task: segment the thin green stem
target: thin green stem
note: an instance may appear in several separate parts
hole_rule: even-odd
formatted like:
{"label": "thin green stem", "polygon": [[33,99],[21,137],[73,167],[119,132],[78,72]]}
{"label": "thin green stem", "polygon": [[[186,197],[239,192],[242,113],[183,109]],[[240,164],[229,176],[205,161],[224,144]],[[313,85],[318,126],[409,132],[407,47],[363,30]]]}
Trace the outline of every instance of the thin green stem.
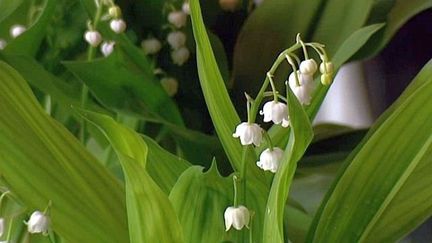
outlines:
{"label": "thin green stem", "polygon": [[246,178],[247,168],[247,159],[246,161],[247,155],[246,157],[248,150],[249,146],[245,146],[243,149],[242,160],[242,167],[240,173],[240,178],[242,185],[242,199],[241,203],[244,205],[246,205],[246,200],[247,182]]}
{"label": "thin green stem", "polygon": [[236,175],[234,175],[233,178],[234,195],[234,207],[238,207],[238,196],[237,181],[238,179]]}
{"label": "thin green stem", "polygon": [[273,151],[274,146],[273,145],[272,140],[271,142],[271,137],[269,135],[265,130],[264,132],[264,136],[266,140],[266,141],[269,146],[270,151]]}
{"label": "thin green stem", "polygon": [[8,226],[8,230],[6,238],[6,242],[10,242],[11,234],[12,234],[12,230],[13,222],[14,218],[11,218]]}
{"label": "thin green stem", "polygon": [[[251,122],[255,122],[259,107],[264,97],[264,94],[269,84],[270,80],[267,76],[262,86],[257,95],[253,104],[251,108]],[[298,43],[285,50],[279,55],[274,63],[270,69],[268,73],[269,73],[273,75],[279,66],[285,59],[285,55],[294,51],[300,48],[302,46]]]}
{"label": "thin green stem", "polygon": [[267,79],[268,77],[272,90],[275,103],[276,102],[278,101],[278,93],[275,87],[274,82],[272,77],[273,75],[268,72],[267,75]]}
{"label": "thin green stem", "polygon": [[289,54],[286,54],[286,57],[287,61],[291,67],[292,67],[296,82],[297,86],[300,86],[301,85],[300,82],[297,70],[297,68],[293,62],[292,63],[292,59],[291,59]]}
{"label": "thin green stem", "polygon": [[[103,6],[98,0],[96,0],[96,4],[97,8],[95,16],[93,22],[93,29],[97,29],[97,25],[99,24],[102,14]],[[81,94],[81,108],[85,109],[85,108],[87,104],[89,94],[89,90],[86,84],[84,82],[82,87]],[[81,119],[80,136],[79,135],[81,143],[85,143],[86,122],[84,118]],[[91,61],[95,58],[96,48],[90,45],[89,46],[87,52],[87,61]]]}

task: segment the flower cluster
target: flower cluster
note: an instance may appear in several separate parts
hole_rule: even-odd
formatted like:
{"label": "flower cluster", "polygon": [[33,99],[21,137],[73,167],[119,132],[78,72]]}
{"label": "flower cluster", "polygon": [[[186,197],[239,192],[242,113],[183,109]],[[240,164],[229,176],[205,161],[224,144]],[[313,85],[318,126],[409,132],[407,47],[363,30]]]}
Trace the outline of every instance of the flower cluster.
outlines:
{"label": "flower cluster", "polygon": [[[100,45],[100,50],[102,54],[106,57],[110,55],[114,51],[115,41],[109,40],[103,40],[101,33],[97,29],[96,22],[99,20],[96,20],[94,24],[90,21],[88,21],[88,26],[87,30],[84,34],[84,39],[91,47],[95,48]],[[121,17],[122,13],[120,8],[112,2],[110,1],[107,2],[103,1],[102,2],[96,1],[97,5],[98,11],[102,10],[104,6],[100,4],[108,4],[108,11],[106,15],[104,15],[103,19],[108,19],[110,28],[114,33],[119,34],[123,33],[126,29],[127,26],[125,21]]]}
{"label": "flower cluster", "polygon": [[[247,110],[248,118],[246,122],[242,122],[237,126],[233,135],[234,138],[239,138],[242,145],[247,146],[252,145],[261,146],[263,137],[265,139],[267,148],[263,149],[256,164],[260,169],[273,173],[277,173],[281,165],[284,152],[280,147],[273,146],[270,135],[255,122],[257,110],[266,96],[274,97],[264,104],[260,113],[263,117],[263,122],[271,122],[285,128],[290,126],[289,111],[287,103],[289,97],[284,97],[276,90],[276,86],[273,79],[273,75],[278,66],[284,61],[288,62],[292,69],[285,84],[287,90],[290,89],[301,105],[310,105],[313,99],[314,91],[318,85],[314,77],[318,69],[317,63],[313,58],[309,58],[308,48],[312,48],[318,55],[321,60],[319,68],[321,75],[321,85],[330,85],[332,81],[334,69],[333,65],[329,60],[325,51],[324,46],[318,43],[304,43],[298,34],[296,44],[282,52],[268,73],[261,89],[256,98],[254,99],[247,95]],[[249,210],[244,206],[237,207],[228,207],[225,212],[225,223],[227,231],[232,226],[238,231],[249,223]],[[301,61],[294,51],[303,50],[303,54],[304,60]],[[265,92],[269,85],[271,86],[271,92]]]}

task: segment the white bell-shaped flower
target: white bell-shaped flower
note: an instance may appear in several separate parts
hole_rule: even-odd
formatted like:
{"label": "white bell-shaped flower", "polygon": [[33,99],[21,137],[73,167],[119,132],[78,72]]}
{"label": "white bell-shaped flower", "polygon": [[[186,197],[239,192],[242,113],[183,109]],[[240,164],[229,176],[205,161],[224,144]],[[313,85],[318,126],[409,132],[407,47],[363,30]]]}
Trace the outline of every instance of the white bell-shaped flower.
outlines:
{"label": "white bell-shaped flower", "polygon": [[234,12],[239,4],[239,0],[219,0],[219,4],[222,10],[232,12]]}
{"label": "white bell-shaped flower", "polygon": [[102,43],[101,48],[101,53],[106,57],[110,55],[114,50],[114,48],[115,42],[113,41],[106,41]]}
{"label": "white bell-shaped flower", "polygon": [[112,19],[110,23],[110,27],[113,32],[118,33],[116,34],[123,33],[126,29],[126,22],[122,19]]}
{"label": "white bell-shaped flower", "polygon": [[250,213],[248,209],[244,206],[241,205],[237,207],[232,206],[227,208],[224,213],[225,224],[226,230],[227,231],[232,227],[236,229],[236,230],[240,230],[244,227],[248,227],[250,219]]}
{"label": "white bell-shaped flower", "polygon": [[22,25],[16,24],[17,25],[13,25],[10,29],[10,35],[13,37],[11,38],[15,38],[17,37],[26,31],[27,29],[26,27]]}
{"label": "white bell-shaped flower", "polygon": [[167,41],[172,48],[172,49],[176,50],[184,46],[186,42],[186,38],[187,38],[184,32],[180,31],[172,31],[174,32],[170,32],[167,36]]}
{"label": "white bell-shaped flower", "polygon": [[268,122],[272,121],[275,124],[280,124],[284,125],[283,120],[288,120],[288,109],[286,104],[276,101],[270,101],[266,103],[265,103],[263,107],[263,110],[259,112],[261,113],[259,114],[264,115],[264,122]]}
{"label": "white bell-shaped flower", "polygon": [[2,237],[5,231],[5,220],[4,218],[0,218],[0,237]]}
{"label": "white bell-shaped flower", "polygon": [[141,46],[144,51],[144,53],[148,55],[152,55],[157,53],[161,50],[162,46],[161,42],[157,39],[152,37],[142,41],[141,44]]}
{"label": "white bell-shaped flower", "polygon": [[48,217],[43,213],[39,211],[34,211],[30,217],[30,218],[26,224],[27,224],[28,232],[31,233],[41,233],[45,234],[48,232],[50,221]]}
{"label": "white bell-shaped flower", "polygon": [[307,59],[309,60],[305,60],[300,63],[300,67],[299,68],[301,73],[304,74],[313,76],[314,74],[317,70],[317,64],[314,59]]}
{"label": "white bell-shaped flower", "polygon": [[265,171],[271,171],[272,173],[276,173],[279,167],[283,154],[283,150],[277,147],[274,147],[273,150],[267,149],[262,152],[260,156],[260,160],[256,163],[258,167],[259,167]]}
{"label": "white bell-shaped flower", "polygon": [[243,122],[236,127],[236,131],[233,135],[234,138],[240,138],[241,144],[243,145],[247,145],[254,144],[255,146],[259,146],[262,140],[262,129],[258,124],[254,123]]}
{"label": "white bell-shaped flower", "polygon": [[313,82],[313,76],[311,75],[304,74],[298,71],[297,70],[298,79],[300,85],[299,86],[296,80],[295,73],[293,72],[290,74],[288,82],[291,89],[301,104],[308,105],[310,104],[312,96],[312,94],[315,88],[315,86]]}
{"label": "white bell-shaped flower", "polygon": [[0,39],[0,50],[3,50],[5,47],[6,49],[7,43],[4,39]]}
{"label": "white bell-shaped flower", "polygon": [[183,46],[176,50],[173,50],[171,54],[171,58],[172,58],[174,64],[181,66],[189,59],[190,55],[190,54],[189,50],[185,47]]}
{"label": "white bell-shaped flower", "polygon": [[182,10],[185,14],[190,15],[190,6],[189,2],[184,2],[182,5]]}
{"label": "white bell-shaped flower", "polygon": [[161,84],[164,89],[170,97],[174,96],[178,91],[178,82],[175,78],[169,77],[167,77],[160,80]]}
{"label": "white bell-shaped flower", "polygon": [[168,22],[175,26],[176,28],[180,28],[186,25],[187,18],[187,14],[185,12],[181,11],[173,11],[168,14]]}
{"label": "white bell-shaped flower", "polygon": [[99,32],[94,30],[88,30],[90,31],[86,31],[84,35],[84,39],[93,47],[96,47],[101,43],[102,39],[102,38]]}

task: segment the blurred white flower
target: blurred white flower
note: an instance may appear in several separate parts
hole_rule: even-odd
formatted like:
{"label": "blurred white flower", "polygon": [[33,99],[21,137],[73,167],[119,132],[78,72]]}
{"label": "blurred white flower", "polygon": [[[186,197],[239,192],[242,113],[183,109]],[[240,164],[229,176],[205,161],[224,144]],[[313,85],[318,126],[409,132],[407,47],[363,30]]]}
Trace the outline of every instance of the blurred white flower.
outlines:
{"label": "blurred white flower", "polygon": [[17,24],[18,25],[13,25],[10,29],[10,35],[13,37],[11,38],[15,38],[17,37],[23,33],[27,30],[25,26]]}
{"label": "blurred white flower", "polygon": [[190,6],[189,2],[184,2],[182,5],[182,10],[185,14],[190,15]]}
{"label": "blurred white flower", "polygon": [[2,50],[7,46],[7,42],[3,39],[0,39],[0,50]]}
{"label": "blurred white flower", "polygon": [[171,54],[171,58],[172,58],[174,64],[181,66],[189,59],[190,55],[190,54],[189,50],[185,47],[183,46],[176,50],[173,50]]}
{"label": "blurred white flower", "polygon": [[126,28],[126,22],[122,19],[113,19],[112,21],[111,19],[110,26],[111,30],[118,34],[124,32]]}
{"label": "blurred white flower", "polygon": [[263,0],[254,0],[254,4],[257,6],[259,6],[265,1]]}
{"label": "blurred white flower", "polygon": [[158,39],[154,38],[149,38],[145,40],[144,39],[141,43],[141,46],[145,53],[150,55],[158,53],[162,47],[162,45],[160,41]]}
{"label": "blurred white flower", "polygon": [[164,89],[170,97],[174,96],[178,91],[178,82],[175,78],[169,77],[167,77],[160,80],[161,84]]}
{"label": "blurred white flower", "polygon": [[301,104],[308,105],[310,104],[312,98],[312,94],[315,88],[315,86],[313,82],[313,76],[311,75],[304,74],[297,71],[297,73],[300,85],[297,84],[296,78],[294,72],[290,74],[288,82],[291,89]]}
{"label": "blurred white flower", "polygon": [[248,209],[244,206],[241,205],[237,207],[232,206],[227,208],[224,213],[225,224],[226,230],[227,231],[232,227],[236,229],[237,230],[241,230],[244,226],[248,227],[250,219],[250,213]]}
{"label": "blurred white flower", "polygon": [[175,50],[179,48],[184,46],[186,42],[186,35],[181,31],[172,31],[174,32],[170,32],[167,36],[167,41],[172,48],[173,49]]}
{"label": "blurred white flower", "polygon": [[168,14],[168,22],[172,24],[177,28],[180,28],[186,25],[187,18],[187,14],[185,12],[181,11],[173,11]]}
{"label": "blurred white flower", "polygon": [[34,211],[36,212],[33,212],[28,221],[29,222],[26,222],[29,234],[30,233],[41,233],[45,234],[48,232],[50,221],[49,223],[49,218],[43,213],[39,211]]}
{"label": "blurred white flower", "polygon": [[4,218],[0,218],[0,237],[2,237],[4,233],[5,229],[5,220]]}
{"label": "blurred white flower", "polygon": [[314,59],[307,59],[309,60],[305,60],[300,63],[300,68],[299,66],[300,71],[302,74],[311,75],[313,76],[317,69],[317,65]]}
{"label": "blurred white flower", "polygon": [[237,0],[219,0],[219,4],[221,8],[225,11],[228,11],[233,12],[237,7],[239,3],[239,1]]}
{"label": "blurred white flower", "polygon": [[101,50],[102,54],[106,57],[110,55],[113,52],[115,43],[114,41],[107,41],[103,42],[101,46]]}
{"label": "blurred white flower", "polygon": [[280,164],[280,160],[282,159],[283,154],[283,150],[277,147],[274,147],[272,152],[269,148],[263,151],[260,156],[260,160],[256,163],[258,167],[259,167],[265,171],[271,171],[272,173],[276,173],[278,169]]}
{"label": "blurred white flower", "polygon": [[84,37],[84,38],[91,46],[96,47],[101,43],[102,39],[102,38],[99,32],[94,30],[89,30],[85,32]]}
{"label": "blurred white flower", "polygon": [[255,123],[251,123],[243,122],[236,127],[236,131],[233,135],[234,138],[240,138],[241,144],[243,145],[247,145],[254,144],[255,146],[259,146],[261,142],[262,138],[262,129],[259,125]]}
{"label": "blurred white flower", "polygon": [[259,114],[264,115],[264,122],[268,122],[272,121],[275,124],[279,124],[286,125],[286,123],[283,123],[283,120],[288,120],[288,109],[286,104],[276,101],[268,101],[270,102],[265,103],[263,107],[263,110],[259,112],[261,113]]}

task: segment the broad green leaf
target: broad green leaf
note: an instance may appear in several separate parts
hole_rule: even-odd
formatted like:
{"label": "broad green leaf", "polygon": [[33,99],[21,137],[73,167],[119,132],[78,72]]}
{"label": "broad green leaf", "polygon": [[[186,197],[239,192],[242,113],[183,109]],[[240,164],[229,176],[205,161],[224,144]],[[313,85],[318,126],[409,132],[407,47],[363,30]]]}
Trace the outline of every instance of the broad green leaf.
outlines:
{"label": "broad green leaf", "polygon": [[[381,30],[369,40],[365,46],[352,58],[356,59],[360,59],[370,57],[376,55],[380,50],[384,48],[401,26],[414,16],[422,11],[427,9],[432,8],[432,2],[429,0],[413,0],[409,1],[399,0],[393,0],[394,4],[390,11],[388,12],[386,20],[386,27]],[[382,19],[378,20],[382,22]]]}
{"label": "broad green leaf", "polygon": [[170,243],[179,242],[183,242],[183,237],[181,228],[176,215],[167,195],[161,190],[148,173],[146,169],[148,150],[147,145],[141,137],[132,130],[117,123],[108,116],[86,111],[80,110],[80,113],[89,121],[96,125],[102,131],[103,131],[113,146],[119,158],[125,176],[126,186],[126,201],[128,216],[128,222],[131,242],[143,243],[148,242],[165,242]]}
{"label": "broad green leaf", "polygon": [[221,75],[218,68],[202,18],[201,12],[198,0],[192,0],[190,3],[192,23],[197,49],[196,51],[197,55],[198,69],[201,86],[206,102],[210,114],[217,133],[232,165],[235,169],[239,169],[241,161],[242,149],[239,143],[231,137],[235,127],[241,122],[232,104]]}
{"label": "broad green leaf", "polygon": [[48,201],[52,201],[51,215],[53,228],[61,237],[70,242],[123,242],[127,241],[126,212],[122,186],[118,181],[89,154],[73,135],[57,122],[45,114],[37,102],[30,89],[20,75],[5,63],[0,62],[0,123],[0,172],[11,191],[32,210],[35,209],[42,210],[48,205]]}
{"label": "broad green leaf", "polygon": [[[128,56],[121,51],[116,51],[108,57],[91,61],[76,61],[64,62],[65,66],[87,85],[94,95],[105,105],[112,108],[121,110],[122,109],[131,110],[143,114],[147,114],[154,117],[161,116],[171,122],[181,124],[181,119],[179,111],[171,98],[166,93],[158,82],[151,76],[147,75],[145,70],[134,66]],[[120,48],[121,44],[117,44],[115,48]],[[98,69],[98,72],[93,71]]]}
{"label": "broad green leaf", "polygon": [[[394,242],[415,228],[432,214],[430,198],[432,194],[429,186],[432,181],[429,175],[432,171],[431,161],[432,143],[432,123],[430,112],[432,105],[430,98],[432,91],[432,62],[429,62],[423,69],[400,98],[378,121],[363,141],[348,159],[336,182],[329,192],[316,217],[309,233],[308,242],[350,241],[363,242]],[[350,206],[340,208],[341,204]]]}
{"label": "broad green leaf", "polygon": [[20,6],[23,1],[24,0],[0,0],[0,23],[11,14]]}
{"label": "broad green leaf", "polygon": [[326,51],[332,55],[336,52],[341,44],[356,30],[360,29],[366,22],[375,0],[353,0],[349,1],[343,0],[327,0],[319,14],[316,27],[313,34],[313,40],[326,44]]}
{"label": "broad green leaf", "polygon": [[53,15],[55,8],[56,0],[46,0],[43,6],[43,9],[40,15],[31,26],[27,27],[26,31],[18,37],[9,42],[4,51],[8,53],[27,55],[34,56],[38,50],[41,43],[45,35],[47,27]]}
{"label": "broad green leaf", "polygon": [[[356,31],[348,38],[345,41],[338,50],[332,59],[334,61],[336,70],[359,50],[375,32],[384,26],[381,24],[374,24],[376,25],[367,26]],[[306,107],[306,110],[310,118],[313,119],[318,111],[319,108],[330,86],[324,86],[319,84],[318,88],[314,95],[313,99],[310,106]],[[287,143],[286,139],[288,136],[289,130],[283,128],[279,126],[273,126],[269,131],[269,133],[272,138],[273,143],[281,146]]]}
{"label": "broad green leaf", "polygon": [[288,196],[289,189],[294,176],[298,161],[300,160],[309,144],[312,140],[313,136],[312,126],[306,113],[302,106],[292,92],[290,88],[287,89],[288,101],[288,106],[291,130],[289,142],[286,148],[279,168],[273,180],[267,204],[267,213],[265,214],[263,234],[263,242],[273,243],[284,242],[283,227],[283,218],[285,206]]}

